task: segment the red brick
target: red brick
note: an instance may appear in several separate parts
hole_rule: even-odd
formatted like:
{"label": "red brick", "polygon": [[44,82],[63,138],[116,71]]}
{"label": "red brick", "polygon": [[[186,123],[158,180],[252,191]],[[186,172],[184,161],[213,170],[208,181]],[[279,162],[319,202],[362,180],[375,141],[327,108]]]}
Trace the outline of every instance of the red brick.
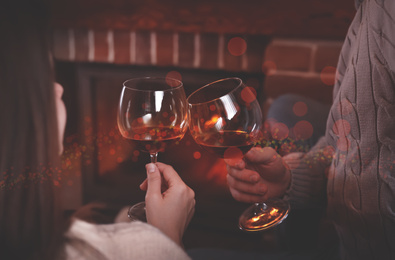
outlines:
{"label": "red brick", "polygon": [[150,65],[151,63],[151,44],[150,32],[146,31],[138,31],[140,32],[136,32],[136,64],[143,65]]}
{"label": "red brick", "polygon": [[94,55],[94,61],[99,62],[108,62],[108,43],[107,39],[108,31],[106,30],[97,30],[99,31],[94,31],[94,44],[95,48]]}
{"label": "red brick", "polygon": [[157,50],[157,65],[162,66],[168,66],[173,65],[173,34],[168,32],[157,32],[156,34]]}
{"label": "red brick", "polygon": [[275,74],[267,76],[264,85],[264,90],[268,98],[275,98],[281,95],[289,93],[299,94],[328,104],[332,103],[332,91],[333,87],[324,84],[317,73],[312,76],[306,75],[287,75]]}
{"label": "red brick", "polygon": [[264,55],[265,50],[267,46],[269,43],[269,38],[265,36],[261,36],[251,35],[246,37],[247,45],[247,49],[246,53],[248,61],[247,70],[249,72],[262,72],[262,63]]}
{"label": "red brick", "polygon": [[306,71],[309,71],[312,52],[312,47],[305,45],[298,45],[298,42],[292,45],[292,39],[290,42],[285,44],[279,43],[275,41],[270,44],[266,50],[264,61],[271,61],[275,63],[278,70]]}
{"label": "red brick", "polygon": [[224,68],[225,70],[234,71],[241,71],[242,69],[242,56],[247,54],[245,54],[245,53],[239,56],[235,56],[230,53],[228,48],[228,44],[231,39],[235,37],[239,37],[243,38],[242,36],[238,35],[225,35],[224,38],[224,56],[223,54],[224,60]]}
{"label": "red brick", "polygon": [[326,43],[318,44],[315,58],[314,67],[316,72],[321,72],[324,67],[328,66],[337,67],[337,64],[342,44],[341,42],[328,42],[330,43]]}
{"label": "red brick", "polygon": [[118,64],[126,64],[130,63],[130,32],[128,31],[114,31],[114,62]]}
{"label": "red brick", "polygon": [[88,30],[86,29],[76,29],[74,30],[75,48],[75,60],[77,61],[81,61],[83,62],[88,60],[89,47],[88,40]]}
{"label": "red brick", "polygon": [[194,55],[194,34],[190,33],[180,33],[179,36],[179,44],[178,42],[179,50],[179,66],[182,67],[193,67]]}
{"label": "red brick", "polygon": [[200,47],[201,59],[201,68],[204,69],[218,69],[218,46],[219,38],[218,34],[202,34],[200,39],[201,39]]}

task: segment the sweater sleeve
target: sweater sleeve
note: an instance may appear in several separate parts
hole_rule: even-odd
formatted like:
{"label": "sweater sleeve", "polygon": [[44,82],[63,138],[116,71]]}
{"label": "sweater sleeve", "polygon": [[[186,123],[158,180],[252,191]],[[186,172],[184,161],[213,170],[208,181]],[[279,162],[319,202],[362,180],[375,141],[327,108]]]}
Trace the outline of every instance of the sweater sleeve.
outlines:
{"label": "sweater sleeve", "polygon": [[182,248],[156,228],[148,224],[137,221],[129,223],[120,223],[105,225],[96,225],[79,220],[75,220],[70,229],[66,235],[67,241],[65,248],[66,259],[117,259],[121,260],[125,259],[158,260],[164,259],[185,260],[190,260],[190,258]]}
{"label": "sweater sleeve", "polygon": [[310,151],[306,153],[291,153],[283,157],[284,160],[291,169],[292,178],[290,187],[286,193],[286,197],[290,202],[292,207],[300,209],[305,208],[326,207],[326,175],[332,160],[333,152],[333,148],[327,144],[325,137],[322,137]]}

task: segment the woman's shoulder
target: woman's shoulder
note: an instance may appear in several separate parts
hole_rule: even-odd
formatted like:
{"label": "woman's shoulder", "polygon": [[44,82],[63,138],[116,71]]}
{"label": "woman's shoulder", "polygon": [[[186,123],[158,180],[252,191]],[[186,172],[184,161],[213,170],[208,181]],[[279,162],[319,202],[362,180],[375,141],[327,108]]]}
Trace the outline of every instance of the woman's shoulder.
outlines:
{"label": "woman's shoulder", "polygon": [[78,259],[77,255],[81,255],[80,259],[85,259],[92,255],[100,255],[104,259],[121,259],[125,258],[134,259],[189,259],[185,252],[173,241],[156,228],[146,223],[137,221],[125,223],[103,224],[94,224],[79,220],[74,220],[69,230],[66,234],[66,254],[70,260],[72,258]]}
{"label": "woman's shoulder", "polygon": [[119,235],[123,233],[131,234],[131,231],[136,232],[160,232],[159,230],[152,226],[142,222],[138,221],[107,224],[96,224],[77,219],[73,220],[69,230],[66,234],[68,236],[72,235],[83,236],[94,233],[99,234],[115,235],[115,234]]}

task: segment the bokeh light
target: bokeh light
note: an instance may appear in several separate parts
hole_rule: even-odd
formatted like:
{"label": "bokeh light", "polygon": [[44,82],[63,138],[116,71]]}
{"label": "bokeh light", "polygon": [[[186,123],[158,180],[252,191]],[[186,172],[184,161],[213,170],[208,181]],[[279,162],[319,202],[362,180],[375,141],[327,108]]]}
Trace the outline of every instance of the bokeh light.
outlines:
{"label": "bokeh light", "polygon": [[336,68],[332,66],[327,66],[323,68],[320,74],[321,81],[326,85],[331,86],[333,86],[335,82],[336,74]]}
{"label": "bokeh light", "polygon": [[284,123],[276,122],[271,127],[271,133],[272,137],[276,140],[282,140],[288,137],[289,135],[289,129]]}
{"label": "bokeh light", "polygon": [[268,60],[269,61],[265,61],[262,65],[262,72],[266,75],[268,76],[271,75],[275,74],[277,70],[277,66],[275,62]]}
{"label": "bokeh light", "polygon": [[349,134],[351,130],[351,126],[349,122],[348,121],[343,119],[340,119],[336,121],[333,126],[332,129],[335,135],[340,136],[338,137],[343,137],[348,135]]}
{"label": "bokeh light", "polygon": [[257,96],[256,90],[252,87],[245,87],[241,92],[241,97],[244,102],[249,103],[250,103],[256,100],[256,96]]}
{"label": "bokeh light", "polygon": [[306,103],[301,101],[297,102],[296,102],[293,107],[293,111],[295,115],[300,117],[304,116],[307,112],[308,109]]}
{"label": "bokeh light", "polygon": [[349,145],[349,141],[347,137],[343,136],[339,138],[336,143],[338,150],[342,151],[344,152],[348,150]]}
{"label": "bokeh light", "polygon": [[197,160],[201,158],[201,153],[198,151],[194,152],[193,155],[194,159],[198,159]]}
{"label": "bokeh light", "polygon": [[346,98],[342,98],[338,104],[337,104],[336,108],[338,113],[344,115],[342,116],[351,114],[354,110],[353,104],[347,99]]}
{"label": "bokeh light", "polygon": [[174,87],[179,86],[172,80],[169,79],[176,79],[180,81],[182,81],[182,77],[180,73],[177,71],[171,71],[166,74],[166,81],[169,86]]}
{"label": "bokeh light", "polygon": [[297,122],[293,128],[293,133],[296,140],[306,140],[312,136],[314,130],[312,124],[309,122],[305,120],[300,120],[302,121]]}
{"label": "bokeh light", "polygon": [[281,151],[283,154],[287,154],[292,152],[297,151],[297,147],[295,143],[293,142],[284,142],[280,147]]}
{"label": "bokeh light", "polygon": [[243,38],[239,37],[234,37],[228,41],[228,52],[234,56],[240,56],[244,54],[246,52],[247,48],[247,44],[245,40]]}
{"label": "bokeh light", "polygon": [[323,155],[327,158],[332,159],[335,152],[334,148],[332,147],[334,146],[325,146],[327,147],[323,148]]}

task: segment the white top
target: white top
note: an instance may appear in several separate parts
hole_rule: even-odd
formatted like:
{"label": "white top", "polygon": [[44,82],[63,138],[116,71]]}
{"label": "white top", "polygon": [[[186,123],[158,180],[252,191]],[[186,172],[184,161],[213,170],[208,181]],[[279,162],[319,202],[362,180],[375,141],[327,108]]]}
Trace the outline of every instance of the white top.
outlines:
{"label": "white top", "polygon": [[130,259],[155,260],[166,259],[183,260],[185,259],[190,260],[190,258],[181,247],[165,235],[158,229],[148,224],[138,221],[127,223],[119,223],[103,225],[92,224],[81,220],[74,220],[69,230],[66,234],[67,241],[65,247],[66,259],[80,260],[84,259]]}

